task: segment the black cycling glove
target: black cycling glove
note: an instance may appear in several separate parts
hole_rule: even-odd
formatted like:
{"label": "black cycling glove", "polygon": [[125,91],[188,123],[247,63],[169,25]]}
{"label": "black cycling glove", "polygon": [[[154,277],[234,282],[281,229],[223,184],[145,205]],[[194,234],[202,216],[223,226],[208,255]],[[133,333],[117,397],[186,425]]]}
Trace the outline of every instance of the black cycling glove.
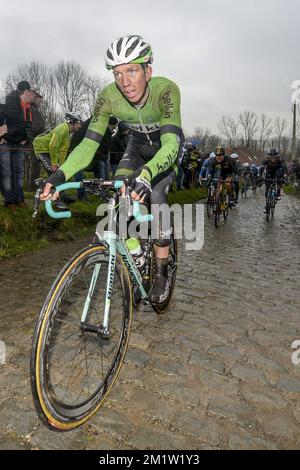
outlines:
{"label": "black cycling glove", "polygon": [[58,169],[57,171],[52,174],[47,178],[46,183],[50,183],[51,184],[55,187],[65,182],[65,176],[62,170]]}
{"label": "black cycling glove", "polygon": [[144,196],[144,200],[149,198],[151,194],[152,190],[151,185],[151,177],[147,169],[143,169],[140,174],[136,177],[134,179],[133,183],[132,188],[140,198],[141,200]]}

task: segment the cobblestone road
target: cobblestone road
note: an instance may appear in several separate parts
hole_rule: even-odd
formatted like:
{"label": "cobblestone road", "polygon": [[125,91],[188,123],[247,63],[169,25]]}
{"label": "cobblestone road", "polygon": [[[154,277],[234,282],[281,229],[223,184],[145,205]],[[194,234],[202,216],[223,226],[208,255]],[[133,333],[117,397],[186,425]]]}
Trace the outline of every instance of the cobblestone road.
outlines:
{"label": "cobblestone road", "polygon": [[57,270],[67,258],[82,246],[82,241],[58,245],[50,249],[2,262],[0,266],[1,330],[0,337],[7,345],[7,364],[0,367],[0,449],[257,449],[294,449],[300,446],[300,366],[292,363],[292,342],[300,338],[300,291],[299,287],[300,243],[299,202],[287,196],[277,205],[275,219],[268,224],[264,223],[262,194],[240,202],[239,206],[231,211],[227,224],[216,231],[212,223],[206,222],[204,248],[198,252],[185,252],[182,244],[177,283],[171,307],[166,315],[158,316],[148,307],[143,306],[136,312],[129,349],[117,383],[105,405],[92,420],[77,430],[64,434],[49,431],[40,424],[33,409],[29,379],[29,354],[34,322],[45,295]]}

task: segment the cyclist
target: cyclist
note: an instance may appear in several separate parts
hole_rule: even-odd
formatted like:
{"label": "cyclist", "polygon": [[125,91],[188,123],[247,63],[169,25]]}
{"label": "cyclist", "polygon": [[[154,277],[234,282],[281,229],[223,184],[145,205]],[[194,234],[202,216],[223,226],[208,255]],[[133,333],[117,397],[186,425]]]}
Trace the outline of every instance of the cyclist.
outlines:
{"label": "cyclist", "polygon": [[258,169],[255,163],[252,163],[250,166],[249,171],[250,169],[250,179],[252,187],[252,190],[255,191],[257,186],[258,173]]}
{"label": "cyclist", "polygon": [[[215,154],[215,158],[211,158],[207,173],[207,179],[209,180],[213,178],[225,180],[227,191],[231,200],[234,198],[233,191],[233,177],[237,175],[237,171],[235,161],[227,155],[225,155],[225,148],[221,146],[217,146],[214,152]],[[217,185],[217,194],[219,190],[220,184]]]}
{"label": "cyclist", "polygon": [[216,157],[214,152],[211,152],[204,161],[202,165],[202,166],[199,177],[200,185],[202,182],[202,181],[206,179],[208,169],[210,162],[211,159]]}
{"label": "cyclist", "polygon": [[280,200],[281,194],[282,179],[286,179],[287,175],[287,168],[284,160],[279,157],[279,153],[277,152],[276,148],[271,148],[268,153],[268,156],[262,162],[263,167],[264,165],[265,171],[265,180],[266,190],[265,194],[267,198],[267,195],[270,184],[270,180],[274,178],[278,180],[277,183],[277,200]]}
{"label": "cyclist", "polygon": [[[153,55],[151,46],[138,35],[133,35],[119,38],[112,42],[106,53],[105,60],[107,69],[112,70],[115,81],[102,89],[97,99],[91,123],[83,140],[72,152],[63,166],[54,174],[49,177],[41,199],[50,199],[50,188],[64,182],[80,170],[88,166],[101,142],[108,124],[109,116],[113,115],[125,122],[131,133],[127,147],[115,173],[115,178],[120,179],[130,175],[132,182],[132,199],[143,201],[148,198],[152,204],[167,203],[167,192],[176,176],[178,158],[181,154],[181,147],[184,141],[181,127],[180,104],[180,93],[177,85],[169,79],[162,77],[152,77],[152,70],[151,66]],[[160,229],[158,238],[154,240],[156,259],[156,269],[153,286],[149,295],[152,304],[162,303],[168,296],[170,289],[168,277],[168,260],[170,240],[170,230],[162,230],[160,222],[155,220]]]}
{"label": "cyclist", "polygon": [[258,172],[257,184],[260,188],[263,182],[263,179],[264,167],[260,162],[257,166]]}
{"label": "cyclist", "polygon": [[[65,114],[65,121],[54,127],[35,137],[33,141],[33,146],[36,157],[40,161],[48,176],[54,173],[65,161],[72,137],[74,132],[78,132],[82,125],[82,117],[77,113],[73,112]],[[55,202],[56,207],[65,211],[66,207],[62,201],[67,202],[71,202],[71,199],[66,197],[64,194],[61,194],[61,201],[60,199]]]}
{"label": "cyclist", "polygon": [[82,119],[80,115],[76,113],[66,113],[64,122],[49,130],[35,137],[33,141],[33,145],[36,157],[38,158],[45,169],[48,175],[54,173],[65,161],[68,150],[71,142],[72,134],[80,129],[82,124]]}

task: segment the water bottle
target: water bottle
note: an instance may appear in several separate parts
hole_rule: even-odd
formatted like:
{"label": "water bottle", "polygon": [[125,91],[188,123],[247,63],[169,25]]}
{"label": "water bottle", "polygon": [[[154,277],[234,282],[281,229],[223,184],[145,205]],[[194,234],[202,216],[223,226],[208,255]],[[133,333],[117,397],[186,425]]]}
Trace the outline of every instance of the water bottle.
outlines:
{"label": "water bottle", "polygon": [[140,271],[143,269],[146,260],[138,239],[134,238],[128,238],[130,239],[126,240],[126,244],[137,267]]}

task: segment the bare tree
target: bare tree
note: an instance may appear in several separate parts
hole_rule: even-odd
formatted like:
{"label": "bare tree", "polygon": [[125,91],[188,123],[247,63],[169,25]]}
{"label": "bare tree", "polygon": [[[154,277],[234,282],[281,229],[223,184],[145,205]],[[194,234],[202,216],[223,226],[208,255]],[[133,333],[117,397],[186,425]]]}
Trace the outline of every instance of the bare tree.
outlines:
{"label": "bare tree", "polygon": [[227,141],[229,146],[233,148],[237,146],[238,136],[238,130],[239,124],[238,120],[237,120],[233,118],[229,115],[223,115],[221,120],[218,125],[218,128],[222,136],[224,136]]}
{"label": "bare tree", "polygon": [[68,62],[60,62],[55,68],[54,72],[57,88],[57,99],[62,112],[73,111],[84,112],[87,86],[87,74],[83,69],[80,64],[70,61]]}
{"label": "bare tree", "polygon": [[212,134],[209,128],[195,127],[193,135],[189,137],[191,138],[195,138],[201,141],[200,146],[199,146],[202,151],[206,153],[211,151],[220,143],[221,139],[222,138],[218,135]]}
{"label": "bare tree", "polygon": [[282,136],[281,140],[281,144],[282,152],[283,156],[286,156],[289,146],[290,142],[290,138],[288,136],[284,135],[285,136]]}
{"label": "bare tree", "polygon": [[268,117],[263,113],[262,113],[260,117],[259,134],[259,149],[262,154],[265,152],[265,147],[269,139],[272,132],[272,128],[271,123],[272,123],[272,119]]}
{"label": "bare tree", "polygon": [[244,139],[244,145],[249,148],[249,147],[252,148],[255,137],[256,134],[258,130],[257,119],[257,115],[253,112],[247,111],[243,111],[243,112],[239,114],[239,118],[241,125],[243,129]]}
{"label": "bare tree", "polygon": [[282,118],[282,120],[279,116],[275,118],[274,124],[274,128],[276,132],[276,136],[278,140],[278,150],[280,153],[281,149],[281,146],[283,133],[287,127],[288,124],[286,118]]}
{"label": "bare tree", "polygon": [[106,85],[106,80],[104,80],[95,76],[87,76],[86,83],[86,93],[84,106],[85,110],[85,114],[88,116],[92,115],[97,97],[102,88]]}
{"label": "bare tree", "polygon": [[[97,95],[106,83],[103,79],[91,76],[84,71],[80,65],[73,62],[61,62],[56,66],[52,67],[36,61],[33,61],[28,64],[18,64],[13,72],[7,76],[5,81],[0,84],[0,97],[16,89],[18,83],[22,80],[27,80],[33,89],[37,89],[40,92],[44,99],[41,107],[41,111],[45,119],[46,127],[53,127],[62,119],[66,111],[78,111],[84,116],[90,116],[92,112]],[[3,87],[3,94],[1,89]]]}

